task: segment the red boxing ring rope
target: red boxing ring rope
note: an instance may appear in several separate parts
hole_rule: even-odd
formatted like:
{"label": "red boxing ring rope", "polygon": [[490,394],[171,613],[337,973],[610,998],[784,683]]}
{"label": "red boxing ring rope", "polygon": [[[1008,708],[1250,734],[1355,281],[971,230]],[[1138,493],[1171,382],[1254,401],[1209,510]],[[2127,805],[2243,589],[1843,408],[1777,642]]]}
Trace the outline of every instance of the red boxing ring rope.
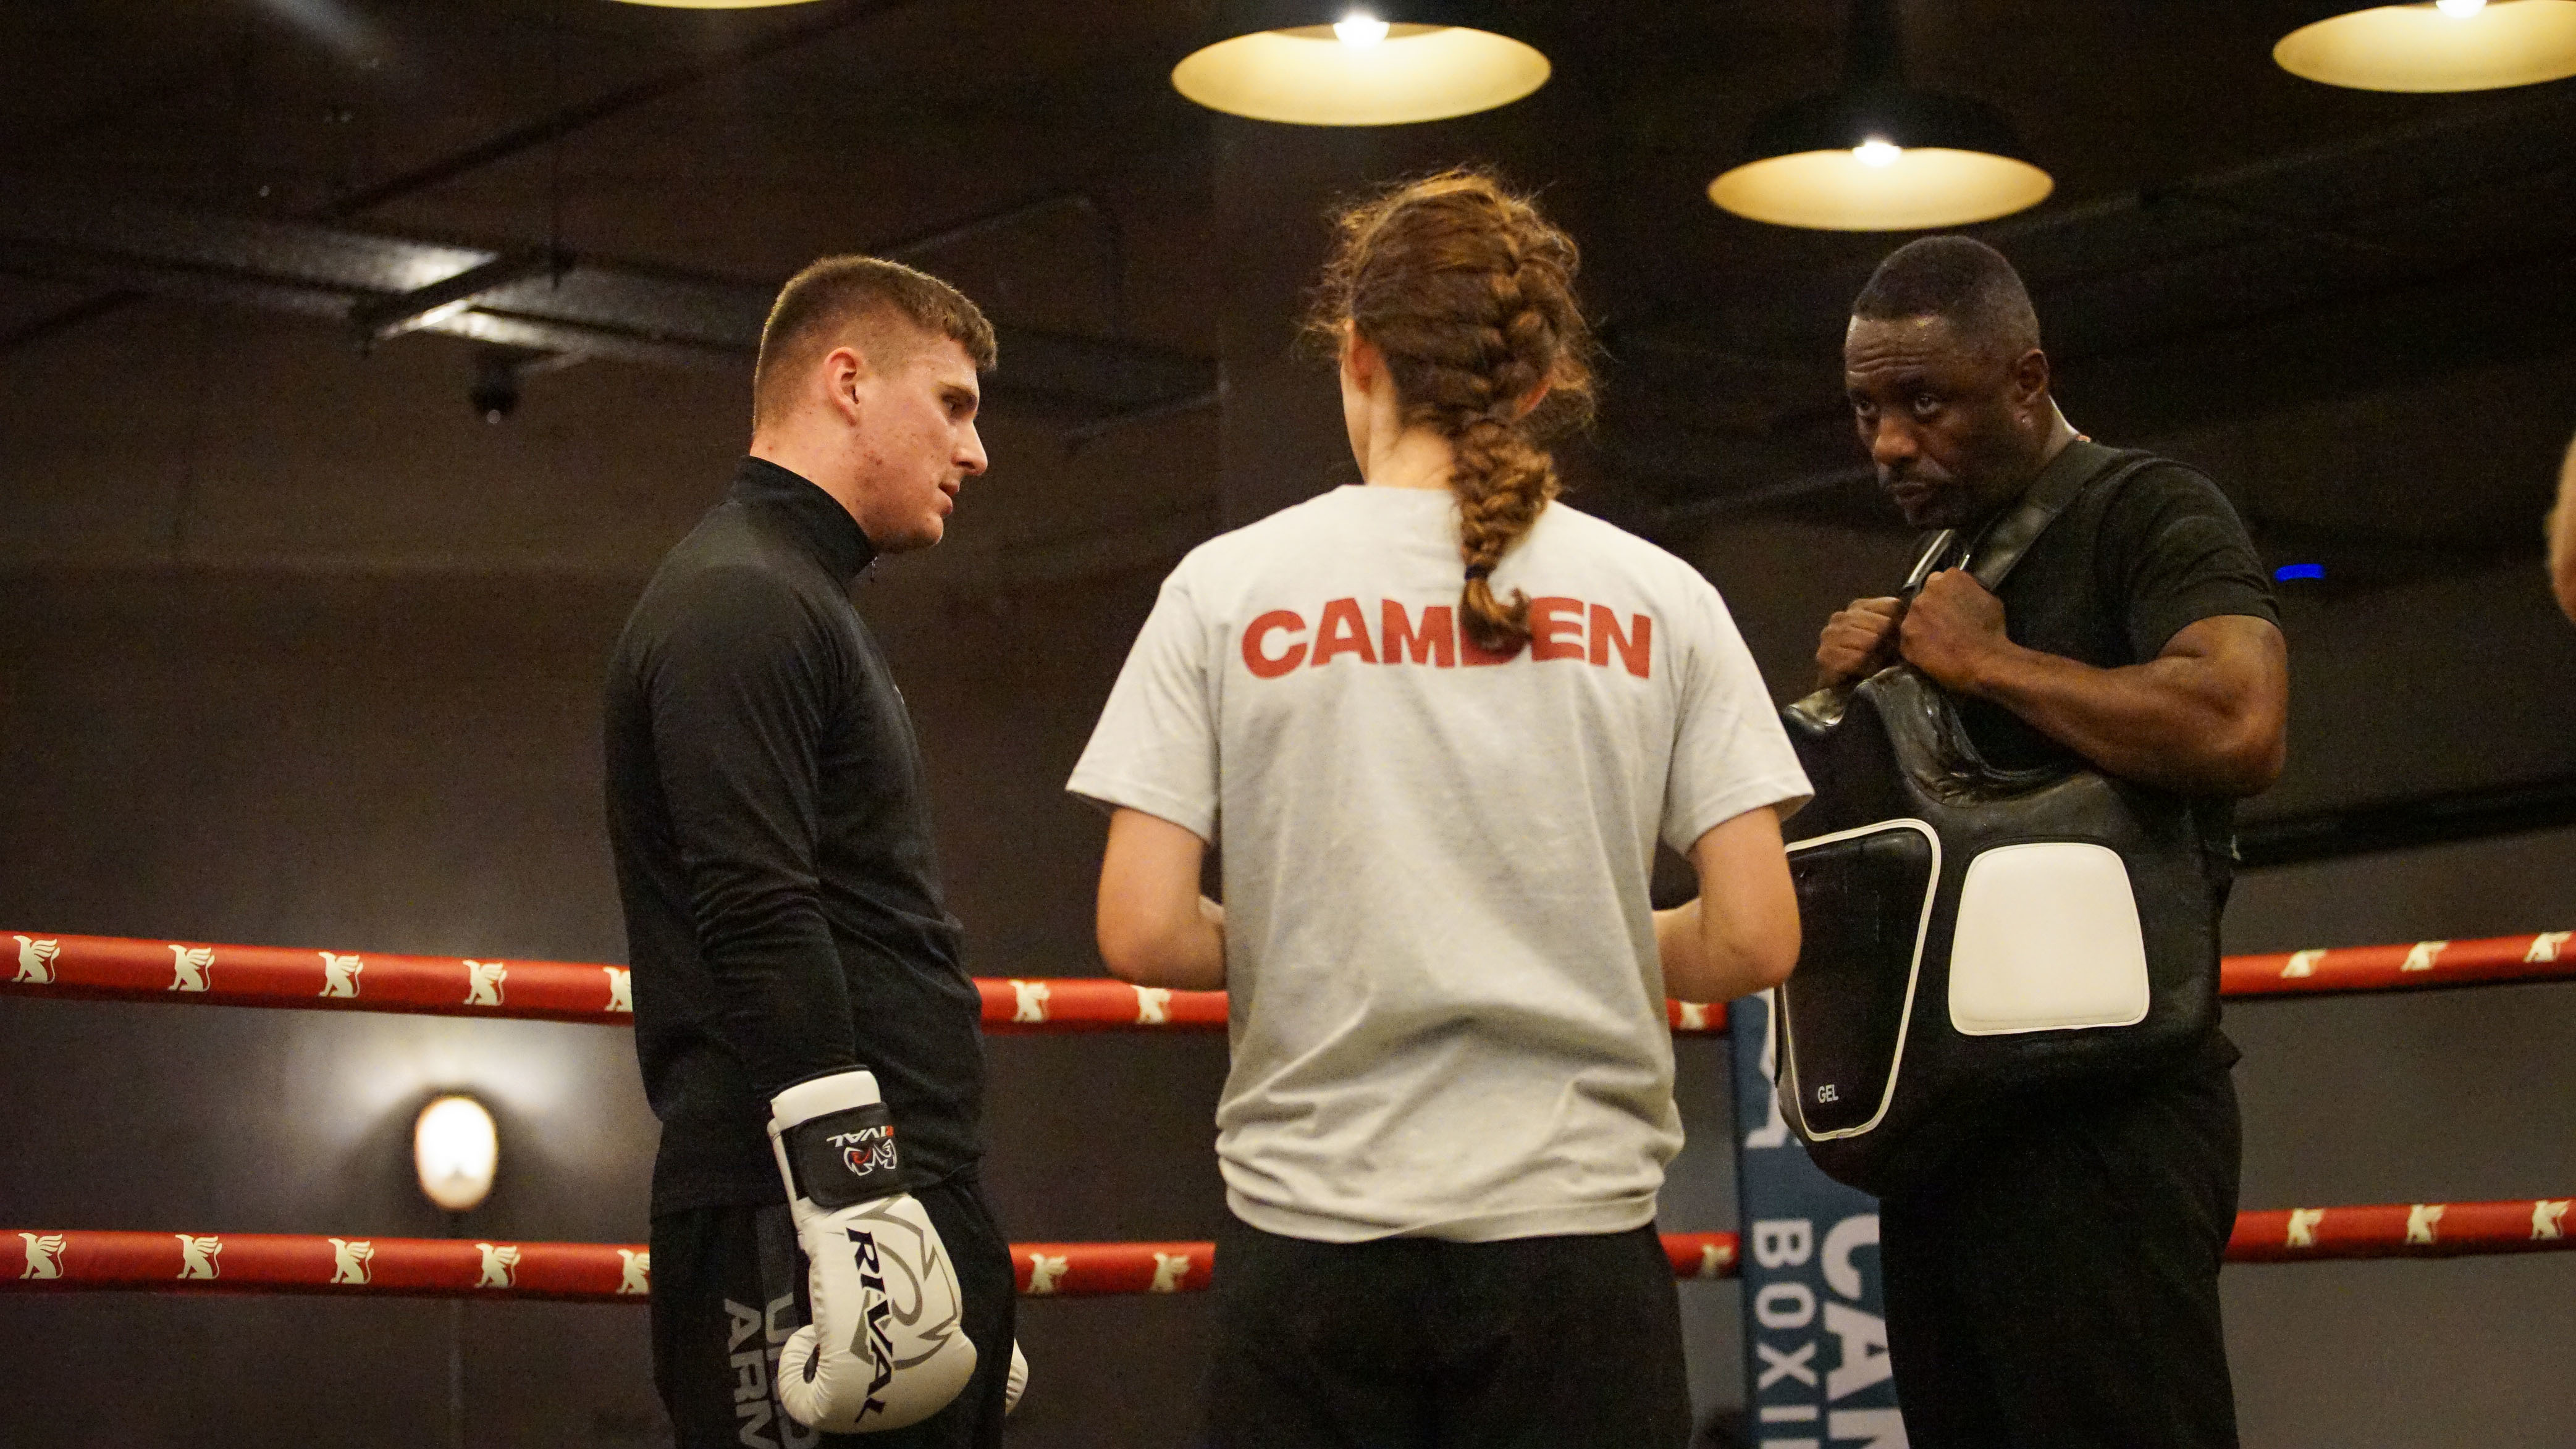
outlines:
{"label": "red boxing ring rope", "polygon": [[[631,1026],[631,980],[627,967],[528,960],[481,960],[0,931],[0,992],[69,998],[540,1019]],[[978,979],[984,1028],[1000,1034],[1131,1029],[1191,1031],[1223,1030],[1227,1021],[1226,993],[1137,987],[1108,978],[1006,979]],[[1715,1032],[1725,1028],[1724,1006],[1670,1002],[1667,1017],[1678,1031]]]}
{"label": "red boxing ring rope", "polygon": [[[0,1230],[0,1291],[62,1292],[126,1290],[555,1299],[594,1302],[640,1301],[649,1294],[650,1256],[643,1245],[279,1235]],[[2256,1263],[2392,1257],[2429,1258],[2570,1250],[2569,1198],[2477,1203],[2383,1205],[2241,1212],[2226,1254],[2231,1263]],[[1213,1243],[1212,1242],[1024,1243],[1013,1247],[1018,1289],[1025,1296],[1093,1296],[1204,1291],[1213,1282]],[[1738,1239],[1733,1233],[1664,1234],[1663,1243],[1677,1279],[1716,1279],[1736,1276]]]}
{"label": "red boxing ring rope", "polygon": [[[470,959],[0,932],[0,992],[57,997],[400,1012],[632,1024],[631,987],[628,969],[611,965]],[[2334,993],[2576,979],[2576,933],[2555,931],[2499,938],[2340,948],[2229,957],[2222,962],[2222,992],[2230,997]],[[1226,1025],[1226,994],[1138,987],[1106,978],[985,979],[978,980],[985,1029],[998,1033],[1128,1030],[1206,1031]],[[1674,1031],[1695,1034],[1724,1030],[1725,1006],[1671,1001],[1666,1014]]]}
{"label": "red boxing ring rope", "polygon": [[[597,1302],[639,1301],[649,1294],[650,1256],[645,1245],[249,1234],[197,1234],[60,1230],[0,1230],[0,1290],[37,1293],[122,1290],[552,1299]],[[1018,1291],[1027,1296],[1092,1296],[1203,1291],[1212,1284],[1214,1243],[1185,1242],[1025,1243],[1013,1247]],[[1664,1244],[1677,1278],[1731,1278],[1736,1268],[1737,1237],[1731,1233],[1665,1234]]]}

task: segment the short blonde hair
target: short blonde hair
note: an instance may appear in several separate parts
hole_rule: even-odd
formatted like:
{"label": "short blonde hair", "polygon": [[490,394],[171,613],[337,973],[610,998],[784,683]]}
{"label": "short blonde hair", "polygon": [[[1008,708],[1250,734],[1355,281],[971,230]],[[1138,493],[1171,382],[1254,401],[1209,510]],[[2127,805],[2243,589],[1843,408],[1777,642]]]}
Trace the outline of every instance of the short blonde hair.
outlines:
{"label": "short blonde hair", "polygon": [[997,346],[992,326],[975,304],[947,282],[904,265],[867,255],[825,257],[804,268],[781,288],[764,326],[754,373],[754,424],[776,420],[792,376],[858,329],[857,343],[879,364],[900,355],[899,341],[882,325],[892,320],[959,343],[980,373],[997,367]]}

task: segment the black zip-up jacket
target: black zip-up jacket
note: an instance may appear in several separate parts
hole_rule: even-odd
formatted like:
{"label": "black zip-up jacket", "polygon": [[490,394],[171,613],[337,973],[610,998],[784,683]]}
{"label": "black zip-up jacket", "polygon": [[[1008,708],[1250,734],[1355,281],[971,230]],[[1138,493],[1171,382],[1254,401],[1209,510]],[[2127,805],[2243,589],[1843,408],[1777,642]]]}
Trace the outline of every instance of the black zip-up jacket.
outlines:
{"label": "black zip-up jacket", "polygon": [[779,1202],[784,1194],[765,1133],[769,1095],[809,1075],[856,1065],[874,1071],[895,1122],[909,1185],[939,1182],[976,1162],[984,1075],[977,992],[962,963],[961,928],[942,902],[917,741],[882,654],[848,596],[874,551],[848,511],[814,484],[767,461],[745,458],[729,493],[663,561],[629,618],[609,669],[605,726],[607,814],[627,926],[638,1054],[648,1098],[663,1127],[651,1211]]}

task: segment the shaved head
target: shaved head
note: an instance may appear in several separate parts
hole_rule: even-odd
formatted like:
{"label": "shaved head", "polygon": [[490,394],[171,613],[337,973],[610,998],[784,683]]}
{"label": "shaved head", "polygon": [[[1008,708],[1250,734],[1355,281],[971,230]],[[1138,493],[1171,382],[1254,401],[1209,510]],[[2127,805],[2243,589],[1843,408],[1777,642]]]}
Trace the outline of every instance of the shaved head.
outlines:
{"label": "shaved head", "polygon": [[1924,237],[1899,248],[1883,260],[1852,306],[1855,319],[1878,321],[1936,317],[1948,323],[1953,336],[1992,353],[2012,358],[2041,345],[2035,310],[2022,279],[2004,256],[1988,245],[1962,235]]}
{"label": "shaved head", "polygon": [[858,348],[876,370],[895,370],[923,345],[945,338],[957,342],[977,371],[990,371],[997,363],[994,330],[975,304],[942,280],[897,263],[864,255],[820,259],[800,272],[781,289],[763,330],[754,377],[754,430],[779,422],[795,406],[804,379],[818,361],[842,345]]}

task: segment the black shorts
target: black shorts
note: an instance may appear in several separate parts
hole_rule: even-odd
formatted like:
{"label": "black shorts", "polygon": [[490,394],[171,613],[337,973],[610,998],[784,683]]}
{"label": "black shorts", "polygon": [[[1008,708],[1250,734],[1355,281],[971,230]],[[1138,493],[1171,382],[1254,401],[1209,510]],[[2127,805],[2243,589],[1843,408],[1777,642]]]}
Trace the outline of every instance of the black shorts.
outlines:
{"label": "black shorts", "polygon": [[1218,1327],[1210,1389],[1210,1442],[1217,1449],[1431,1449],[1436,1446],[1482,1449],[1683,1449],[1692,1431],[1673,1271],[1652,1225],[1619,1234],[1532,1237],[1479,1244],[1402,1237],[1355,1244],[1322,1243],[1265,1233],[1229,1216],[1219,1231],[1215,1287]]}
{"label": "black shorts", "polygon": [[1014,1327],[1015,1285],[1011,1252],[971,1175],[917,1192],[956,1267],[962,1292],[965,1330],[979,1353],[976,1372],[954,1402],[915,1426],[860,1435],[823,1434],[787,1419],[777,1400],[773,1378],[786,1337],[808,1320],[805,1268],[786,1205],[700,1208],[657,1215],[651,1224],[652,1324],[656,1384],[675,1429],[676,1449],[800,1449],[820,1445],[865,1449],[992,1449],[1000,1444]]}
{"label": "black shorts", "polygon": [[1880,1205],[1890,1367],[1914,1449],[2234,1449],[2237,1437],[2217,1278],[2237,1206],[2240,1124],[2233,1086],[2224,1064],[2205,1064],[2171,1080],[2059,1103],[2032,1103],[1945,1167],[1935,1184]]}

